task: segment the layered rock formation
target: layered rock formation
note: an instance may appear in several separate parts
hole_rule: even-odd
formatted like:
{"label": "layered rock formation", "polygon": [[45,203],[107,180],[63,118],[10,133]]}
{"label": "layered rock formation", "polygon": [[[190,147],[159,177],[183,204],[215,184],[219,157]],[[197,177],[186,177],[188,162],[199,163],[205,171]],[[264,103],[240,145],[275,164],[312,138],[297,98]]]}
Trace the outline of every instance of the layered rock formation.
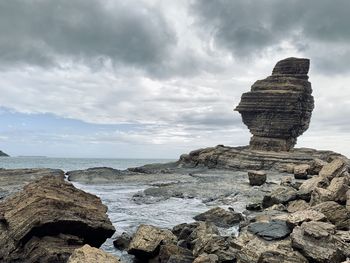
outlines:
{"label": "layered rock formation", "polygon": [[84,192],[75,188],[72,184],[65,182],[63,178],[50,176],[46,176],[37,181],[31,183],[24,187],[24,190],[13,195],[0,204],[0,262],[54,262],[58,263],[62,262],[66,262],[73,250],[86,244],[96,247],[99,247],[108,238],[112,236],[115,230],[106,213],[108,208],[103,205],[98,197]]}
{"label": "layered rock formation", "polygon": [[273,70],[272,75],[265,79],[256,81],[251,87],[251,91],[243,94],[240,102],[236,109],[242,116],[243,121],[253,135],[250,142],[250,149],[268,151],[289,151],[296,143],[298,136],[308,129],[312,111],[314,107],[314,101],[312,95],[311,83],[308,80],[309,60],[302,58],[288,58],[278,62]]}

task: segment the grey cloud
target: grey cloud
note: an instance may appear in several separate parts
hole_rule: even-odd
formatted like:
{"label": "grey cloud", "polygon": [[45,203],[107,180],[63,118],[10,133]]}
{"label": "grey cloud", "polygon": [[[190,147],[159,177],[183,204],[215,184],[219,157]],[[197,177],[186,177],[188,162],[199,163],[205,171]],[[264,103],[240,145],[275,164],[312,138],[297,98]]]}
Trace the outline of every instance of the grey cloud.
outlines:
{"label": "grey cloud", "polygon": [[140,1],[119,1],[81,0],[58,0],[52,1],[30,0],[26,1],[14,0],[9,1],[1,0],[0,7],[0,62],[10,64],[33,64],[45,66],[57,64],[59,59],[70,59],[87,62],[110,60],[117,66],[121,64],[143,68],[153,68],[154,64],[161,63],[168,58],[168,54],[177,41],[175,32],[157,9],[146,5]]}
{"label": "grey cloud", "polygon": [[314,59],[315,67],[320,71],[333,73],[344,69],[344,61],[348,61],[350,50],[340,44],[347,44],[350,39],[350,18],[349,14],[350,2],[346,0],[329,1],[325,0],[312,0],[308,1],[300,0],[285,1],[281,0],[262,0],[258,1],[236,0],[219,0],[215,1],[205,0],[196,0],[191,8],[197,19],[197,25],[214,39],[216,45],[227,49],[232,52],[234,56],[243,59],[247,59],[264,54],[266,50],[273,48],[277,52],[283,48],[283,42],[287,41],[299,52]]}

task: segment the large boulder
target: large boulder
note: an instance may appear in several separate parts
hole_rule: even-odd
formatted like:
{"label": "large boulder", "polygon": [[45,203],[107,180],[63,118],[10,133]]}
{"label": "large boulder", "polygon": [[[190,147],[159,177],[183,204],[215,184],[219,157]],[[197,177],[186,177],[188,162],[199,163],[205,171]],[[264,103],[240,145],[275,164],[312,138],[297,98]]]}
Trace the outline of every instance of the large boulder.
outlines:
{"label": "large boulder", "polygon": [[263,185],[266,181],[267,175],[266,177],[266,172],[262,171],[249,170],[248,173],[249,184],[253,186],[258,186]]}
{"label": "large boulder", "polygon": [[194,217],[195,221],[206,221],[214,223],[216,226],[225,228],[230,227],[231,227],[236,224],[243,220],[243,217],[241,213],[239,213],[232,211],[228,211],[220,207],[216,207],[209,210]]}
{"label": "large boulder", "polygon": [[128,248],[128,253],[134,255],[138,258],[143,259],[149,259],[154,257],[158,255],[159,251],[161,245],[170,244],[176,244],[177,238],[170,230],[165,229],[161,229],[157,227],[150,225],[145,225],[141,224],[138,228],[131,241]]}
{"label": "large boulder", "polygon": [[88,245],[84,245],[84,246],[75,250],[69,258],[67,263],[96,263],[100,262],[107,263],[119,263],[121,262],[118,258],[99,249],[92,247]]}
{"label": "large boulder", "polygon": [[301,226],[295,227],[291,235],[293,248],[301,252],[310,262],[323,263],[339,263],[345,261],[346,257],[350,255],[350,244],[344,242],[342,239],[335,235],[335,226],[331,224],[323,222],[318,222],[312,221],[310,222],[304,222]]}
{"label": "large boulder", "polygon": [[294,188],[290,187],[280,187],[278,188],[269,194],[265,195],[262,202],[263,207],[269,207],[275,204],[285,204],[289,202],[297,199],[297,192]]}
{"label": "large boulder", "polygon": [[65,262],[74,249],[85,244],[98,247],[108,238],[112,236],[115,230],[106,213],[108,208],[100,202],[102,201],[96,196],[75,188],[72,184],[65,182],[63,178],[51,176],[47,176],[24,187],[24,190],[13,195],[0,204],[0,248],[0,262],[11,262],[15,260],[29,263],[36,262]]}
{"label": "large boulder", "polygon": [[312,207],[312,209],[320,212],[325,215],[330,222],[335,225],[337,229],[350,230],[350,211],[347,210],[345,206],[339,204],[333,201],[329,201],[317,205]]}
{"label": "large boulder", "polygon": [[250,147],[255,150],[272,151],[288,151],[292,149],[300,135],[308,129],[312,111],[314,107],[314,101],[312,95],[311,83],[308,81],[309,59],[301,58],[288,58],[278,62],[273,70],[272,75],[265,79],[256,81],[251,88],[251,91],[243,94],[240,102],[236,109],[242,116],[243,121],[253,135],[250,141]]}

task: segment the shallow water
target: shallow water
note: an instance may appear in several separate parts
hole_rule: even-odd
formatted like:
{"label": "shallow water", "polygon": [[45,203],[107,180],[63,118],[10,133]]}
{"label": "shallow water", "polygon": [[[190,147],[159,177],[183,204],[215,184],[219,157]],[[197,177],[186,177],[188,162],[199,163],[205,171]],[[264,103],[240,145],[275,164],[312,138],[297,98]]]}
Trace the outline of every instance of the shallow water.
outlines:
{"label": "shallow water", "polygon": [[[76,187],[96,195],[100,197],[103,203],[108,206],[108,214],[116,230],[114,237],[119,235],[123,232],[127,232],[131,234],[135,231],[140,224],[149,224],[164,228],[171,228],[177,224],[193,222],[193,216],[205,211],[209,208],[198,199],[191,199],[171,198],[167,200],[160,201],[150,204],[137,204],[132,200],[132,196],[136,193],[145,189],[150,186],[142,185],[88,185],[77,183],[73,183]],[[106,241],[106,243],[101,247],[106,251],[122,257],[125,262],[131,259],[124,253],[115,249],[112,242],[113,238]]]}

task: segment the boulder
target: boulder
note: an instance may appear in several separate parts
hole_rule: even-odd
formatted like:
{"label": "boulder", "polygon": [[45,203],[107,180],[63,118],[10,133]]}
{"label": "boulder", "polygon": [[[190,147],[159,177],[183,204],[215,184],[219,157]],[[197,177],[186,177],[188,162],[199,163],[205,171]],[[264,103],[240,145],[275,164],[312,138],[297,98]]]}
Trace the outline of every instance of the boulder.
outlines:
{"label": "boulder", "polygon": [[309,170],[309,174],[312,175],[318,175],[321,170],[327,163],[327,162],[318,158],[317,158],[312,161],[311,161]]}
{"label": "boulder", "polygon": [[253,135],[250,141],[250,147],[255,150],[270,151],[288,151],[292,149],[296,142],[298,136],[308,129],[312,111],[314,107],[311,85],[308,81],[309,59],[301,58],[288,58],[278,62],[273,70],[272,75],[263,80],[256,81],[251,88],[251,91],[243,94],[240,102],[236,109],[242,116],[243,121]]}
{"label": "boulder", "polygon": [[329,180],[320,176],[315,176],[311,178],[302,183],[298,191],[298,198],[308,201],[310,201],[311,195],[311,194],[315,188],[320,187],[327,187],[329,184]]}
{"label": "boulder", "polygon": [[297,251],[295,251],[289,246],[277,246],[279,247],[275,248],[262,252],[258,260],[258,263],[308,263],[310,262],[302,255]]}
{"label": "boulder", "polygon": [[263,207],[266,208],[271,206],[275,204],[285,204],[289,202],[297,199],[297,192],[294,188],[290,187],[280,187],[278,188],[269,194],[264,196],[262,203]]}
{"label": "boulder", "polygon": [[254,171],[250,170],[252,171],[248,171],[248,176],[250,185],[254,186],[258,186],[263,185],[266,181],[266,173],[262,171]]}
{"label": "boulder", "polygon": [[50,262],[44,259],[54,260],[54,262],[65,262],[75,248],[87,244],[96,247],[101,246],[107,238],[111,237],[115,231],[113,226],[106,213],[108,208],[101,203],[100,198],[75,188],[72,184],[65,182],[62,177],[46,176],[29,184],[24,187],[23,191],[19,192],[8,198],[0,204],[1,217],[0,224],[0,256],[1,262],[11,262],[15,259],[19,261],[32,262],[37,262],[35,258],[38,254],[42,258],[39,262]]}
{"label": "boulder", "polygon": [[331,180],[330,184],[327,188],[332,194],[332,200],[341,203],[346,203],[346,194],[349,189],[349,178],[344,176],[345,177],[336,177]]}
{"label": "boulder", "polygon": [[350,244],[345,243],[345,242],[335,235],[335,226],[331,224],[323,222],[309,221],[311,222],[304,222],[301,226],[295,227],[291,235],[293,248],[297,250],[311,262],[324,263],[338,263],[343,262],[350,253]]}
{"label": "boulder", "polygon": [[251,223],[248,227],[248,231],[268,241],[282,239],[288,236],[291,232],[287,225],[285,221],[279,220],[272,220],[268,222],[261,222]]}
{"label": "boulder", "polygon": [[323,178],[330,180],[335,177],[339,176],[349,169],[348,164],[343,158],[336,158],[331,162],[323,166],[323,167],[319,173],[319,176]]}
{"label": "boulder", "polygon": [[333,201],[327,201],[329,202],[324,202],[312,207],[313,210],[318,211],[325,215],[330,222],[335,225],[337,229],[350,230],[350,213],[346,208],[345,206],[340,205],[337,203]]}
{"label": "boulder", "polygon": [[114,256],[107,253],[99,249],[92,247],[88,245],[84,245],[84,246],[75,250],[69,258],[67,263],[95,263],[99,262],[108,263],[118,263],[122,262],[119,259]]}
{"label": "boulder", "polygon": [[236,224],[240,222],[243,218],[242,214],[232,211],[228,211],[224,209],[219,207],[216,207],[209,210],[194,217],[195,221],[205,221],[214,223],[216,226],[226,228],[231,227]]}
{"label": "boulder", "polygon": [[160,248],[159,255],[153,260],[151,261],[162,263],[192,263],[194,259],[192,252],[188,249],[180,247],[174,244],[164,244],[166,245],[161,245]]}
{"label": "boulder", "polygon": [[296,165],[294,168],[294,175],[295,179],[307,179],[308,174],[310,169],[310,165],[306,164],[302,164],[300,165]]}
{"label": "boulder", "polygon": [[287,220],[287,224],[288,224],[290,228],[294,228],[296,226],[300,225],[304,222],[313,221],[326,221],[327,219],[325,215],[321,212],[310,209],[306,209],[308,210],[303,210],[297,211],[288,215]]}
{"label": "boulder", "polygon": [[169,230],[159,228],[154,226],[149,225],[145,225],[141,224],[138,228],[136,232],[133,236],[128,248],[128,253],[134,255],[138,258],[143,259],[149,259],[155,257],[159,251],[160,245],[169,244],[176,244],[177,239],[175,235]]}
{"label": "boulder", "polygon": [[120,250],[124,250],[127,249],[131,241],[131,236],[125,232],[124,231],[121,235],[116,238],[113,242],[114,247]]}
{"label": "boulder", "polygon": [[288,203],[287,207],[287,211],[290,213],[293,213],[297,211],[306,210],[311,206],[304,200],[298,199],[300,200],[295,200]]}

